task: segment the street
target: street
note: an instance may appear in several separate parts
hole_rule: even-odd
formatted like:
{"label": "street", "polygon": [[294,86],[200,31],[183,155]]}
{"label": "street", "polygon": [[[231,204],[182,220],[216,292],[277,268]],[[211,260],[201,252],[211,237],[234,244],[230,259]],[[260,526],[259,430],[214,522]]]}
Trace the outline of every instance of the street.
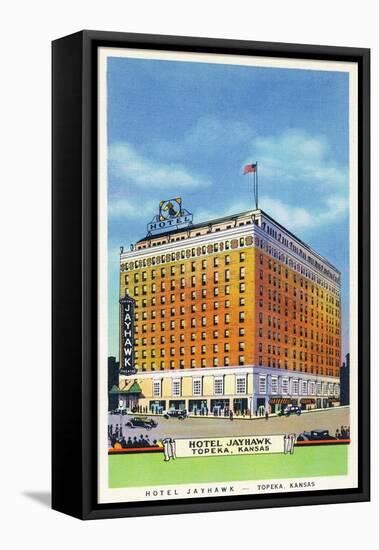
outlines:
{"label": "street", "polygon": [[234,418],[233,422],[228,419],[209,417],[191,417],[183,420],[175,419],[166,419],[161,416],[146,416],[153,419],[158,423],[158,427],[148,430],[140,427],[132,428],[127,428],[126,423],[132,415],[108,415],[108,423],[113,425],[113,431],[121,418],[125,438],[149,435],[150,442],[167,437],[179,438],[200,437],[212,437],[232,435],[260,435],[264,434],[299,433],[317,428],[328,429],[331,435],[335,436],[335,431],[343,426],[349,426],[349,407],[337,407],[307,412],[303,412],[300,416],[293,415],[289,417],[270,416],[267,420],[263,417],[250,419],[240,419]]}

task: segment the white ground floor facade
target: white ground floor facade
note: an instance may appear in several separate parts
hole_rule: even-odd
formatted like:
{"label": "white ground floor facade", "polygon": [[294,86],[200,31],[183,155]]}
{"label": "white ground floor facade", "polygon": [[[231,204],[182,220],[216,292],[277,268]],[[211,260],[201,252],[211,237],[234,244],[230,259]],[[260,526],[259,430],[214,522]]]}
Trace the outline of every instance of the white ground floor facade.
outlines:
{"label": "white ground floor facade", "polygon": [[267,413],[278,413],[289,404],[297,405],[304,409],[318,409],[339,405],[340,387],[339,378],[313,375],[302,372],[255,366],[225,367],[142,372],[132,376],[120,378],[120,388],[136,387],[136,382],[140,389],[140,393],[131,395],[126,392],[119,392],[119,407],[135,412],[160,414],[170,409],[183,409],[194,415],[229,416],[231,411],[237,416],[261,416]]}

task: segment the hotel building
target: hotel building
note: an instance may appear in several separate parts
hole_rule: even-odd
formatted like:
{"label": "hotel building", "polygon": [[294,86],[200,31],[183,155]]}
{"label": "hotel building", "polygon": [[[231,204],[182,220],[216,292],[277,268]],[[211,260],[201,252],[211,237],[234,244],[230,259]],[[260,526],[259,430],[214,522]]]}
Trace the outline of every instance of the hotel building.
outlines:
{"label": "hotel building", "polygon": [[303,408],[322,408],[339,404],[339,383],[341,356],[341,319],[340,272],[325,259],[263,211],[258,209],[197,224],[192,224],[192,217],[176,219],[186,211],[174,213],[161,223],[150,225],[148,235],[120,254],[120,303],[128,296],[133,302],[133,365],[135,372],[121,369],[125,359],[123,309],[120,310],[120,378],[118,392],[121,406],[159,413],[170,408],[185,409],[193,414],[245,414],[254,416],[278,411],[289,403],[297,404]]}

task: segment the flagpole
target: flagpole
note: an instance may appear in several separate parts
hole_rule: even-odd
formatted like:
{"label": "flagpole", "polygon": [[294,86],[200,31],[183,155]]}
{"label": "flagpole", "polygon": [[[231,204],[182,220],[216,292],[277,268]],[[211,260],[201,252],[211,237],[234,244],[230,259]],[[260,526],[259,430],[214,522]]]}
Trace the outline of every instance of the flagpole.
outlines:
{"label": "flagpole", "polygon": [[258,209],[258,163],[256,160],[255,182],[256,191],[255,195],[256,199],[256,209]]}

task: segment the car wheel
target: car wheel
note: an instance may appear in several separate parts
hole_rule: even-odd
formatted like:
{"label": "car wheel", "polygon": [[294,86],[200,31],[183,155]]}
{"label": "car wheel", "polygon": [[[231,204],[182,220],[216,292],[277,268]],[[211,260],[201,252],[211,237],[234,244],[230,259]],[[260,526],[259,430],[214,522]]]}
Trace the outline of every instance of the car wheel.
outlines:
{"label": "car wheel", "polygon": [[297,411],[296,415],[297,413],[297,416],[300,416],[301,412],[299,411]]}
{"label": "car wheel", "polygon": [[132,428],[133,427],[131,423],[126,423],[126,425],[128,428]]}
{"label": "car wheel", "polygon": [[146,430],[151,430],[152,426],[151,425],[147,425],[145,426]]}

